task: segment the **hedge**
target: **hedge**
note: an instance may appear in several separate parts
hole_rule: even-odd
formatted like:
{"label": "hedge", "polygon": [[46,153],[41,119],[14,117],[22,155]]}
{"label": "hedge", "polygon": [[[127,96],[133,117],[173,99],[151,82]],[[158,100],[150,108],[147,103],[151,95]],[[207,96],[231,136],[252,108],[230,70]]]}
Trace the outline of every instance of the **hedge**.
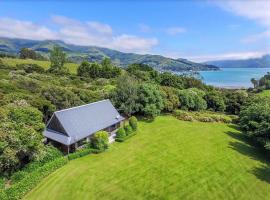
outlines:
{"label": "hedge", "polygon": [[122,127],[118,129],[116,133],[116,138],[122,138],[126,136],[126,132],[124,128]]}
{"label": "hedge", "polygon": [[137,132],[134,132],[122,138],[116,138],[115,141],[119,142],[123,142],[133,136],[137,134]]}
{"label": "hedge", "polygon": [[18,182],[14,184],[10,187],[3,191],[0,191],[0,199],[16,200],[21,198],[28,192],[36,186],[43,178],[47,176],[53,172],[57,169],[65,165],[68,161],[67,157],[62,157],[48,163],[32,172],[33,173],[28,173],[25,177]]}
{"label": "hedge", "polygon": [[84,156],[92,153],[92,149],[80,149],[82,150],[77,150],[77,151],[68,155],[68,159],[71,160],[81,157],[83,157]]}
{"label": "hedge", "polygon": [[219,114],[210,112],[193,112],[189,111],[189,112],[181,110],[175,110],[173,113],[174,116],[178,119],[186,121],[192,121],[209,122],[216,122],[227,123],[231,123],[235,121],[235,117],[227,115],[220,113]]}
{"label": "hedge", "polygon": [[131,126],[130,125],[126,125],[124,128],[127,136],[131,134],[132,134],[133,130]]}
{"label": "hedge", "polygon": [[134,116],[132,116],[129,120],[129,125],[131,126],[133,130],[137,130],[137,118]]}

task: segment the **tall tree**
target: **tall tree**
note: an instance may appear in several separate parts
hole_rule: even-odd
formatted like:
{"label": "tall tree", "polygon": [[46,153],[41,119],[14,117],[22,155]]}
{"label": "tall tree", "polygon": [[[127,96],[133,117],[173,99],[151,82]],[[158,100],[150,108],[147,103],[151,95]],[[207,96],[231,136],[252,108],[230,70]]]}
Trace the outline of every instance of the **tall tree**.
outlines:
{"label": "tall tree", "polygon": [[138,99],[138,85],[137,81],[133,78],[127,75],[123,75],[119,77],[117,81],[117,89],[114,91],[112,99],[117,108],[123,113],[128,116],[131,116],[132,114],[137,112],[139,108]]}
{"label": "tall tree", "polygon": [[254,78],[253,79],[252,77],[251,82],[253,85],[255,89],[258,85],[258,81]]}
{"label": "tall tree", "polygon": [[63,68],[66,61],[66,55],[60,47],[56,46],[55,45],[53,49],[50,53],[50,58],[51,66],[50,70],[53,71],[61,71]]}

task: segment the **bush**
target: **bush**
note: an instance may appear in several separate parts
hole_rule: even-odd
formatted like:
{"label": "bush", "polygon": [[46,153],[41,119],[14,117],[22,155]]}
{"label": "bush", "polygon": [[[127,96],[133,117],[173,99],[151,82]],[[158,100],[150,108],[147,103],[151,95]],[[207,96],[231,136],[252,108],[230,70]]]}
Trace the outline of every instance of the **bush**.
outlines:
{"label": "bush", "polygon": [[[2,177],[0,177],[0,190],[5,188],[5,179]],[[0,196],[1,196],[1,195],[0,194]],[[1,198],[0,197],[0,199],[1,199]]]}
{"label": "bush", "polygon": [[122,138],[116,138],[115,141],[119,142],[123,142],[133,136],[136,135],[136,132],[133,132],[133,133],[126,136]]}
{"label": "bush", "polygon": [[3,200],[8,200],[8,196],[7,195],[3,189],[0,189],[0,199]]}
{"label": "bush", "polygon": [[126,136],[126,132],[124,128],[122,127],[118,129],[116,133],[116,138],[124,138]]}
{"label": "bush", "polygon": [[92,148],[100,150],[104,150],[103,151],[108,148],[108,144],[109,140],[108,137],[108,133],[105,131],[101,131],[97,132],[91,140],[91,144]]}
{"label": "bush", "polygon": [[[68,160],[66,157],[62,157],[48,163],[37,169],[31,173],[30,173],[24,178],[20,181],[19,182],[12,185],[7,190],[6,188],[5,192],[8,197],[8,199],[13,200],[21,199],[24,195],[37,185],[42,179],[64,165],[67,164]],[[5,195],[1,194],[1,191],[0,194],[0,198],[1,196],[5,197]]]}
{"label": "bush", "polygon": [[129,125],[131,126],[133,130],[137,130],[137,118],[134,116],[132,116],[129,120]]}
{"label": "bush", "polygon": [[270,98],[268,97],[255,97],[246,105],[243,107],[240,113],[239,118],[239,124],[242,130],[250,137],[254,139],[261,144],[266,148],[269,149],[270,133]]}
{"label": "bush", "polygon": [[217,122],[228,123],[232,123],[235,118],[234,116],[230,116],[222,114],[218,114],[209,112],[190,112],[179,110],[177,110],[173,113],[176,118],[185,121],[192,121],[209,122]]}
{"label": "bush", "polygon": [[130,125],[126,125],[124,128],[126,132],[126,135],[130,135],[133,131],[132,127]]}
{"label": "bush", "polygon": [[25,171],[18,171],[12,175],[11,178],[12,184],[17,182],[23,179],[24,177],[25,179],[25,176],[29,173]]}
{"label": "bush", "polygon": [[81,157],[83,157],[84,156],[92,153],[92,150],[90,149],[80,149],[82,150],[77,150],[77,151],[68,155],[68,159],[71,160]]}
{"label": "bush", "polygon": [[36,64],[17,64],[17,66],[16,64],[17,68],[22,69],[27,73],[31,73],[35,72],[39,73],[43,73],[45,72],[44,68]]}
{"label": "bush", "polygon": [[179,97],[181,106],[181,109],[186,110],[195,111],[199,111],[204,110],[207,108],[207,104],[204,98],[205,95],[203,91],[195,88],[191,88],[183,90],[182,89],[179,93]]}

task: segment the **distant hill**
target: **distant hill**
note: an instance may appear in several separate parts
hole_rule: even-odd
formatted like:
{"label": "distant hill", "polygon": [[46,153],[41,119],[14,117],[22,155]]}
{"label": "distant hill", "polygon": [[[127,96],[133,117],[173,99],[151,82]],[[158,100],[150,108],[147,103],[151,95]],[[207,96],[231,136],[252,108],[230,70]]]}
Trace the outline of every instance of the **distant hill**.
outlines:
{"label": "distant hill", "polygon": [[48,56],[49,51],[53,48],[54,45],[57,45],[63,48],[63,49],[67,54],[70,61],[76,62],[80,62],[84,60],[101,62],[105,57],[109,57],[112,61],[115,64],[122,67],[125,67],[133,63],[140,63],[147,64],[153,67],[158,70],[184,71],[195,70],[218,70],[219,68],[212,65],[192,62],[185,59],[173,59],[158,55],[143,55],[131,53],[125,53],[111,49],[93,46],[82,46],[67,44],[61,41],[57,40],[48,40],[40,41],[21,39],[0,38],[0,52],[3,53],[14,54],[18,54],[18,53],[22,47],[30,48],[40,53],[45,56]]}
{"label": "distant hill", "polygon": [[265,55],[259,58],[246,59],[240,60],[226,60],[210,61],[203,63],[205,64],[209,64],[217,66],[223,68],[270,68],[270,53],[269,55]]}

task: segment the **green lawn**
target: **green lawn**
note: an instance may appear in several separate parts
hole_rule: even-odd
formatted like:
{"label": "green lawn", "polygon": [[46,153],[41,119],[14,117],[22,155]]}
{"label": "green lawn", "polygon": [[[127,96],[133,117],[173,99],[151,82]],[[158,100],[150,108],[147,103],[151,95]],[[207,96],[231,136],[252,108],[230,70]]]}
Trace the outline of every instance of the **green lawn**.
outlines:
{"label": "green lawn", "polygon": [[45,179],[32,191],[24,198],[28,200],[43,200],[102,199],[178,199],[215,199],[248,199],[257,200],[270,199],[270,173],[269,164],[255,148],[245,143],[243,136],[230,125],[214,123],[184,122],[169,116],[157,117],[154,122],[140,122],[138,134],[123,143],[114,143],[107,152],[97,155],[91,155],[72,161]]}
{"label": "green lawn", "polygon": [[[1,59],[5,65],[6,64],[12,66],[16,66],[18,64],[37,64],[44,68],[45,69],[49,69],[50,65],[50,62],[48,61],[41,61],[29,59],[25,59],[11,58],[1,58]],[[76,74],[77,72],[77,70],[78,64],[74,63],[66,63],[65,65],[70,71],[70,73]]]}
{"label": "green lawn", "polygon": [[263,92],[259,93],[259,96],[264,97],[269,96],[270,98],[270,90],[264,90]]}

